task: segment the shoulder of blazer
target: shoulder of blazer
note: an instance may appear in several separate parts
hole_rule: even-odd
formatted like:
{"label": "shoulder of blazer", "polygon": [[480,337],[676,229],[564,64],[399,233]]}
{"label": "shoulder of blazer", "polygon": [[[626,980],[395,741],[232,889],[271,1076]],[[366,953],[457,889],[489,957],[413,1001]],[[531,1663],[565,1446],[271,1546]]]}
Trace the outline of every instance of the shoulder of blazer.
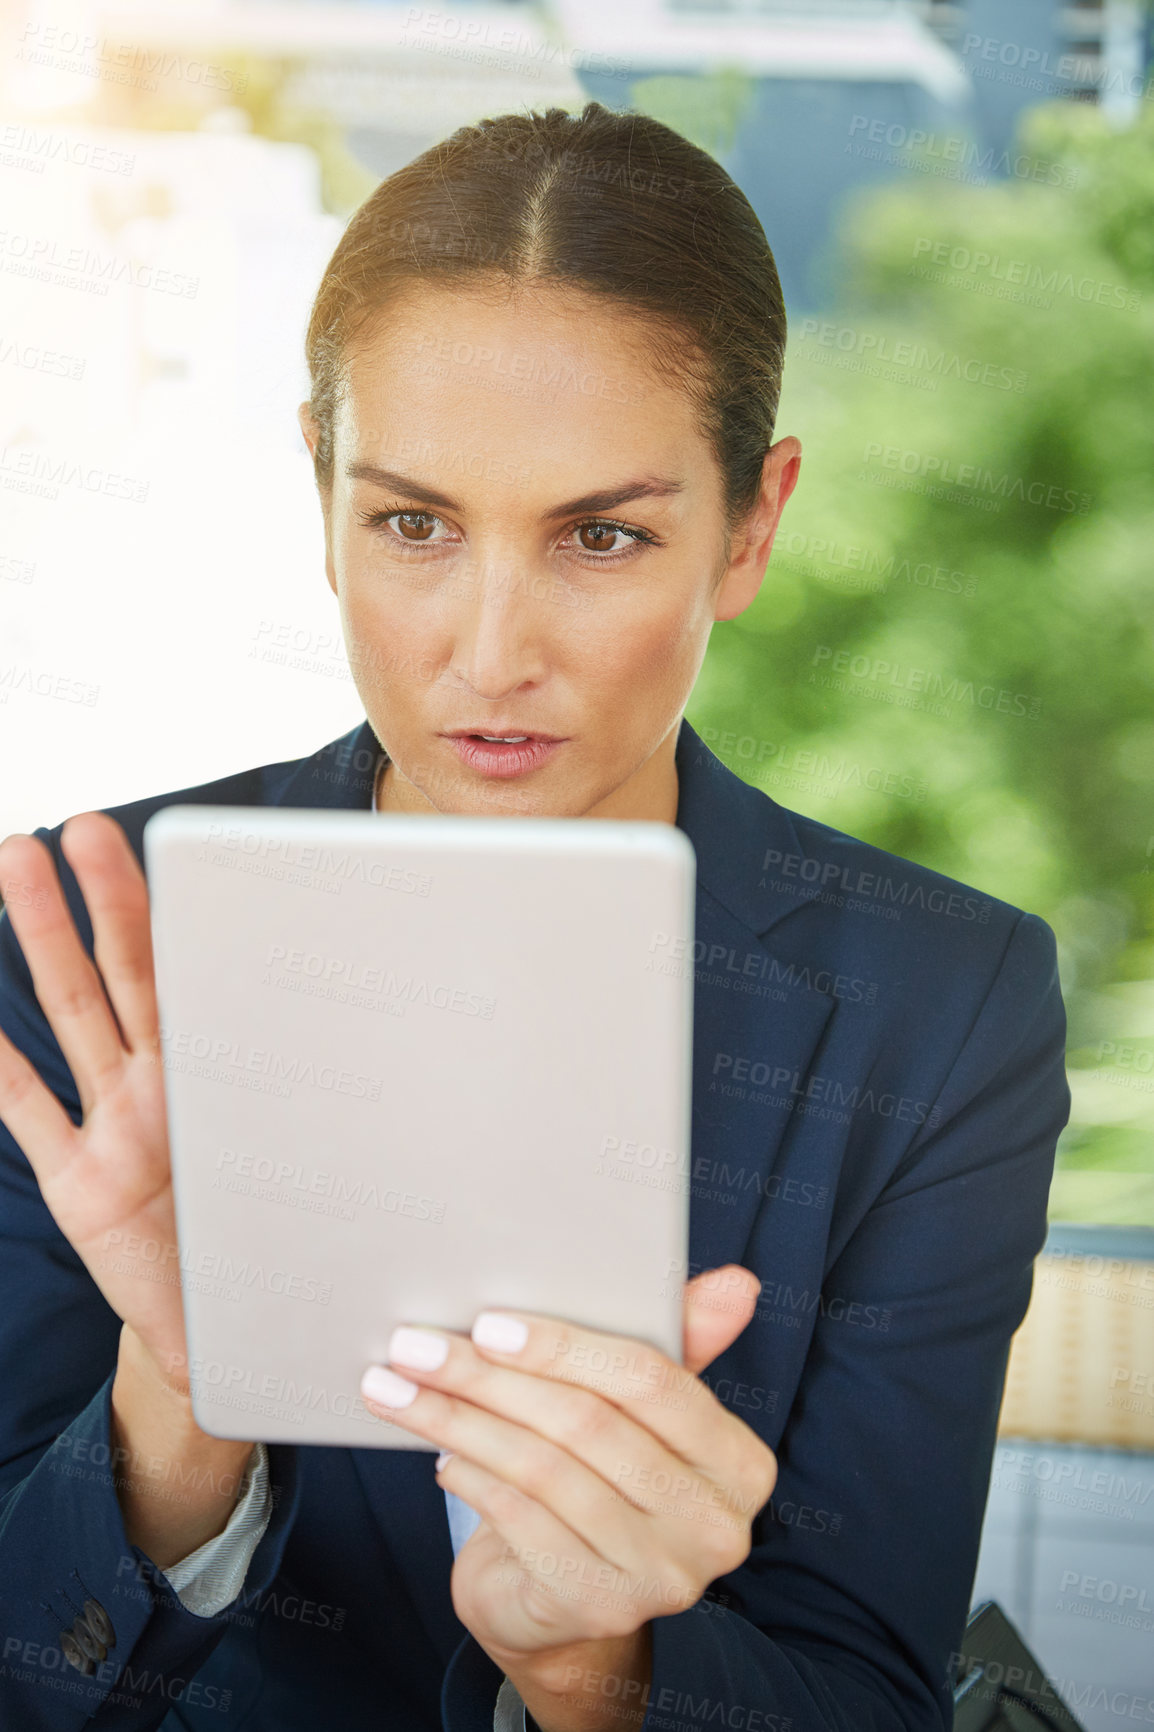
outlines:
{"label": "shoulder of blazer", "polygon": [[712,895],[760,936],[805,909],[834,919],[840,914],[881,915],[872,924],[907,925],[905,914],[923,915],[1006,931],[1021,919],[1024,911],[1014,904],[784,806],[728,769],[684,722],[677,750],[682,799],[677,818],[695,845],[699,880]]}
{"label": "shoulder of blazer", "polygon": [[[307,756],[249,768],[214,780],[103,808],[123,829],[144,871],[143,830],[151,815],[173,804],[294,807],[371,810],[373,779],[381,748],[367,719]],[[89,914],[74,875],[60,845],[65,818],[52,827],[39,826],[34,833],[51,849],[66,899],[85,947],[92,953],[93,935]]]}
{"label": "shoulder of blazer", "polygon": [[[143,830],[150,816],[173,804],[296,807],[346,809],[371,808],[373,775],[381,749],[367,720],[307,756],[249,768],[213,780],[100,809],[119,823],[143,864]],[[57,842],[66,819],[45,833]]]}
{"label": "shoulder of blazer", "polygon": [[[860,1012],[892,1038],[915,1043],[961,1041],[1003,970],[1011,1020],[1019,1020],[1059,991],[1055,935],[1044,919],[985,891],[782,806],[726,767],[685,723],[677,746],[682,798],[677,819],[694,844],[698,869],[697,931],[713,940],[695,945],[694,960],[699,985],[751,969],[763,984],[816,991],[851,1018]],[[745,944],[735,945],[711,910],[717,904],[751,933],[765,963]]]}

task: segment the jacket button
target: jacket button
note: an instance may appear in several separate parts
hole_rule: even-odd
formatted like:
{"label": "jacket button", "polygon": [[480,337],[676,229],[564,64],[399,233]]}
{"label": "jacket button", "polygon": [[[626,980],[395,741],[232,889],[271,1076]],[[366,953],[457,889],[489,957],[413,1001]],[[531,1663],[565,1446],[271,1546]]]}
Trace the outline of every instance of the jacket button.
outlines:
{"label": "jacket button", "polygon": [[83,1651],[71,1631],[61,1632],[60,1641],[61,1650],[69,1664],[86,1676],[92,1674],[95,1669],[93,1662]]}
{"label": "jacket button", "polygon": [[108,1646],[114,1646],[116,1642],[115,1634],[111,1619],[101,1604],[93,1598],[88,1598],[83,1605],[83,1618],[98,1640]]}
{"label": "jacket button", "polygon": [[72,1634],[83,1653],[93,1662],[102,1662],[107,1656],[107,1650],[103,1642],[99,1641],[83,1616],[77,1616],[72,1626]]}

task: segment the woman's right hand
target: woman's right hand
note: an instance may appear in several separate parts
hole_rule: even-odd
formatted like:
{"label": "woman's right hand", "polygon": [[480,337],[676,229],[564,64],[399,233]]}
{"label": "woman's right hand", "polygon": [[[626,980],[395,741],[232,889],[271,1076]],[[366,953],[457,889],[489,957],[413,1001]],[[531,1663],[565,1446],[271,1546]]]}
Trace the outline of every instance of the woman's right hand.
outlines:
{"label": "woman's right hand", "polygon": [[166,1387],[185,1397],[188,1391],[187,1352],[165,1107],[163,1072],[147,888],[143,871],[121,827],[105,813],[92,811],[67,819],[60,841],[92,919],[95,967],[79,938],[49,849],[39,837],[11,834],[0,845],[0,893],[27,962],[38,999],[75,1080],[84,1117],[77,1127],[26,1057],[0,1031],[0,1116],[24,1152],[55,1222],[82,1259],[113,1310],[135,1334]]}

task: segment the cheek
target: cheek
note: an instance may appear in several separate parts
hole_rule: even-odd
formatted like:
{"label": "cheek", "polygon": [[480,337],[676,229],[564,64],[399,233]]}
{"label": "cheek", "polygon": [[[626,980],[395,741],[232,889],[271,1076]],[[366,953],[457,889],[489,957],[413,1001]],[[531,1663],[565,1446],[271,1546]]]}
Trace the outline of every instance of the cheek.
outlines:
{"label": "cheek", "polygon": [[599,669],[603,683],[630,683],[639,696],[647,688],[659,686],[663,675],[671,682],[680,680],[689,667],[695,671],[700,652],[700,637],[692,597],[685,596],[672,605],[635,614],[626,627],[620,626],[597,643],[593,663]]}
{"label": "cheek", "polygon": [[444,639],[444,612],[430,593],[428,580],[374,556],[372,548],[356,542],[349,548],[340,586],[341,612],[350,646],[354,641],[370,666],[378,664],[386,648],[392,653],[401,648],[425,650]]}

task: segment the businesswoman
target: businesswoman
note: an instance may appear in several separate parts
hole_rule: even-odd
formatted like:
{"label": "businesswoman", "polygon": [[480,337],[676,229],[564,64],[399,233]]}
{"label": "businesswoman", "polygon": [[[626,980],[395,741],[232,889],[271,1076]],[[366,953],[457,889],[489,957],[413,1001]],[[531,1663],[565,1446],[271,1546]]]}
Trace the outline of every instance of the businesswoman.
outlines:
{"label": "businesswoman", "polygon": [[[8,838],[0,849],[0,1228],[3,1509],[0,1521],[0,1721],[22,1727],[306,1729],[704,1727],[811,1732],[928,1732],[949,1727],[1010,1337],[1025,1313],[1067,1095],[1053,933],[1039,918],[785,809],[726,770],[682,718],[716,621],[735,618],[755,599],[801,457],[796,439],[773,439],[786,327],[775,263],[750,205],[715,161],[657,122],[590,103],[581,114],[508,115],[463,129],[386,180],[353,218],[322,279],[306,339],[313,389],[300,414],[324,515],[326,562],[366,720],[316,752]],[[426,813],[636,818],[681,825],[697,850],[694,954],[656,963],[694,970],[694,1110],[684,1369],[630,1341],[628,1375],[598,1375],[616,1339],[537,1316],[484,1314],[468,1336],[406,1325],[362,1385],[370,1410],[442,1452],[251,1446],[204,1435],[190,1413],[141,842],[146,818],[172,800]]]}

